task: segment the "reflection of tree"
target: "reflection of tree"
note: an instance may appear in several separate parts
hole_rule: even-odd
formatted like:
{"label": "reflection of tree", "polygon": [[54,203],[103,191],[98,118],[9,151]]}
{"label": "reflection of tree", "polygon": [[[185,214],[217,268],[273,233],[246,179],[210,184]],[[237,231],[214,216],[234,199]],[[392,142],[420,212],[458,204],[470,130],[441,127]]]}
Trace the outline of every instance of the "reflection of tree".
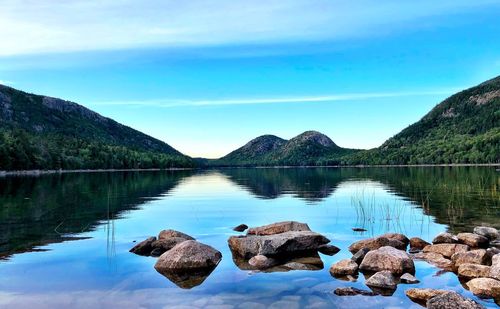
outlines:
{"label": "reflection of tree", "polygon": [[72,239],[72,235],[92,230],[104,219],[108,222],[108,231],[112,233],[112,220],[120,218],[125,211],[135,209],[149,199],[154,198],[170,190],[184,178],[193,172],[181,171],[175,172],[128,172],[61,174],[49,175],[38,177],[18,177],[0,178],[0,203],[1,207],[0,218],[0,257],[6,257],[17,252],[29,251],[40,245]]}

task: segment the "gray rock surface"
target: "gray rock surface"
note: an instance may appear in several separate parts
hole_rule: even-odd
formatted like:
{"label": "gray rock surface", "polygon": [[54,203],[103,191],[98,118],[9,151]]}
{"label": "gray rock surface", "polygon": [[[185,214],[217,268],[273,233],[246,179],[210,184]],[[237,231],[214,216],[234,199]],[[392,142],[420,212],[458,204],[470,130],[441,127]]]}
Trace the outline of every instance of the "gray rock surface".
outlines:
{"label": "gray rock surface", "polygon": [[415,268],[414,263],[411,257],[404,251],[388,246],[368,252],[359,267],[361,271],[370,272],[389,271],[394,274],[399,275],[406,273],[415,274]]}
{"label": "gray rock surface", "polygon": [[445,293],[431,298],[427,301],[427,308],[430,309],[481,309],[485,307],[472,300],[464,297],[455,292],[450,292]]}

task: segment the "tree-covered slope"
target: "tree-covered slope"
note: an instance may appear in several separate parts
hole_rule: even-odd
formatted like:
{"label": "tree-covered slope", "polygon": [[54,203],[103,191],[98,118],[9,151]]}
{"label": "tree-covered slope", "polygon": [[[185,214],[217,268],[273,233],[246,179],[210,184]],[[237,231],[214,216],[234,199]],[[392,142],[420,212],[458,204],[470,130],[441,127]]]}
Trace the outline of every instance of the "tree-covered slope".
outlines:
{"label": "tree-covered slope", "polygon": [[157,168],[191,166],[193,161],[165,143],[96,113],[78,104],[54,98],[26,93],[0,84],[0,170],[55,169],[135,168]]}
{"label": "tree-covered slope", "polygon": [[242,147],[217,160],[210,161],[209,165],[230,166],[285,166],[283,165],[298,166],[326,164],[328,159],[333,160],[346,154],[355,152],[356,150],[342,148],[336,145],[330,138],[325,135],[315,131],[307,131],[287,141],[287,140],[271,135],[266,135],[258,137],[254,139]]}
{"label": "tree-covered slope", "polygon": [[441,102],[419,121],[411,125],[387,141],[379,148],[361,152],[343,158],[343,164],[439,164],[462,163],[500,163],[500,76],[479,85],[458,93]]}

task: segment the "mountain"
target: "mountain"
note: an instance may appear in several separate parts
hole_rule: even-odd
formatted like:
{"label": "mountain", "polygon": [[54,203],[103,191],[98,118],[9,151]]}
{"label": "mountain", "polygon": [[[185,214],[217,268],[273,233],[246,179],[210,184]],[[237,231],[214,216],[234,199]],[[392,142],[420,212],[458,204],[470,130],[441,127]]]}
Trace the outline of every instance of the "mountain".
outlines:
{"label": "mountain", "polygon": [[388,140],[378,148],[357,153],[343,158],[342,163],[347,165],[358,164],[440,164],[463,163],[500,163],[500,75],[476,86],[453,95],[436,106],[419,121],[411,125]]}
{"label": "mountain", "polygon": [[55,169],[139,168],[189,167],[193,165],[193,161],[165,143],[115,121],[100,115],[78,104],[60,99],[44,96],[31,94],[6,86],[0,85],[0,116],[2,120],[0,124],[0,170]]}
{"label": "mountain", "polygon": [[335,164],[335,159],[346,154],[355,152],[357,150],[342,148],[336,145],[330,138],[325,135],[315,131],[307,131],[289,140],[285,140],[273,135],[263,135],[252,140],[240,148],[219,159],[211,161],[209,165],[230,166],[285,166],[283,165],[298,166],[328,164]]}

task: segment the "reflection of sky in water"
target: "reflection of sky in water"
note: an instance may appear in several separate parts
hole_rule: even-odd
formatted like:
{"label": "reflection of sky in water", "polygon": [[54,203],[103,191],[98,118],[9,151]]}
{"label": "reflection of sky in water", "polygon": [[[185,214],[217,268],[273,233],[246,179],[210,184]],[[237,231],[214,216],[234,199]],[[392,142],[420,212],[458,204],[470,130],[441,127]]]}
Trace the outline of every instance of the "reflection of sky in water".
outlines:
{"label": "reflection of sky in water", "polygon": [[[399,285],[394,297],[337,297],[332,292],[336,287],[353,286],[366,289],[362,275],[355,284],[331,278],[328,269],[332,263],[351,256],[346,248],[356,240],[390,231],[402,232],[409,237],[416,236],[429,240],[447,227],[434,223],[432,218],[422,214],[422,210],[392,193],[381,183],[367,180],[349,180],[340,183],[331,196],[314,202],[296,198],[296,192],[289,192],[275,199],[259,199],[218,173],[207,173],[186,178],[175,188],[168,193],[144,204],[140,209],[124,213],[122,219],[102,223],[96,230],[82,235],[93,238],[48,245],[43,248],[51,251],[19,254],[0,264],[0,306],[51,308],[55,306],[88,308],[111,307],[134,308],[139,306],[172,308],[173,304],[200,307],[231,305],[258,309],[257,303],[267,306],[294,308],[294,306],[317,308],[356,308],[388,306],[395,308],[422,308],[407,299],[403,291],[410,287],[436,287],[456,290],[473,296],[462,288],[455,275],[447,273],[436,276],[438,269],[423,262],[417,262],[417,277],[423,282],[416,285]],[[331,257],[322,255],[325,268],[320,271],[293,271],[286,273],[254,273],[240,270],[234,265],[227,243],[228,236],[237,234],[230,229],[241,223],[256,226],[284,220],[294,220],[308,223],[312,230],[322,233],[331,239],[333,244],[341,248],[341,252]],[[137,256],[128,252],[135,240],[139,241],[166,228],[180,230],[221,251],[224,259],[202,285],[189,290],[182,290],[153,270],[154,258]],[[365,227],[368,231],[364,233],[352,232],[351,227]],[[491,301],[482,304],[494,306]]]}

